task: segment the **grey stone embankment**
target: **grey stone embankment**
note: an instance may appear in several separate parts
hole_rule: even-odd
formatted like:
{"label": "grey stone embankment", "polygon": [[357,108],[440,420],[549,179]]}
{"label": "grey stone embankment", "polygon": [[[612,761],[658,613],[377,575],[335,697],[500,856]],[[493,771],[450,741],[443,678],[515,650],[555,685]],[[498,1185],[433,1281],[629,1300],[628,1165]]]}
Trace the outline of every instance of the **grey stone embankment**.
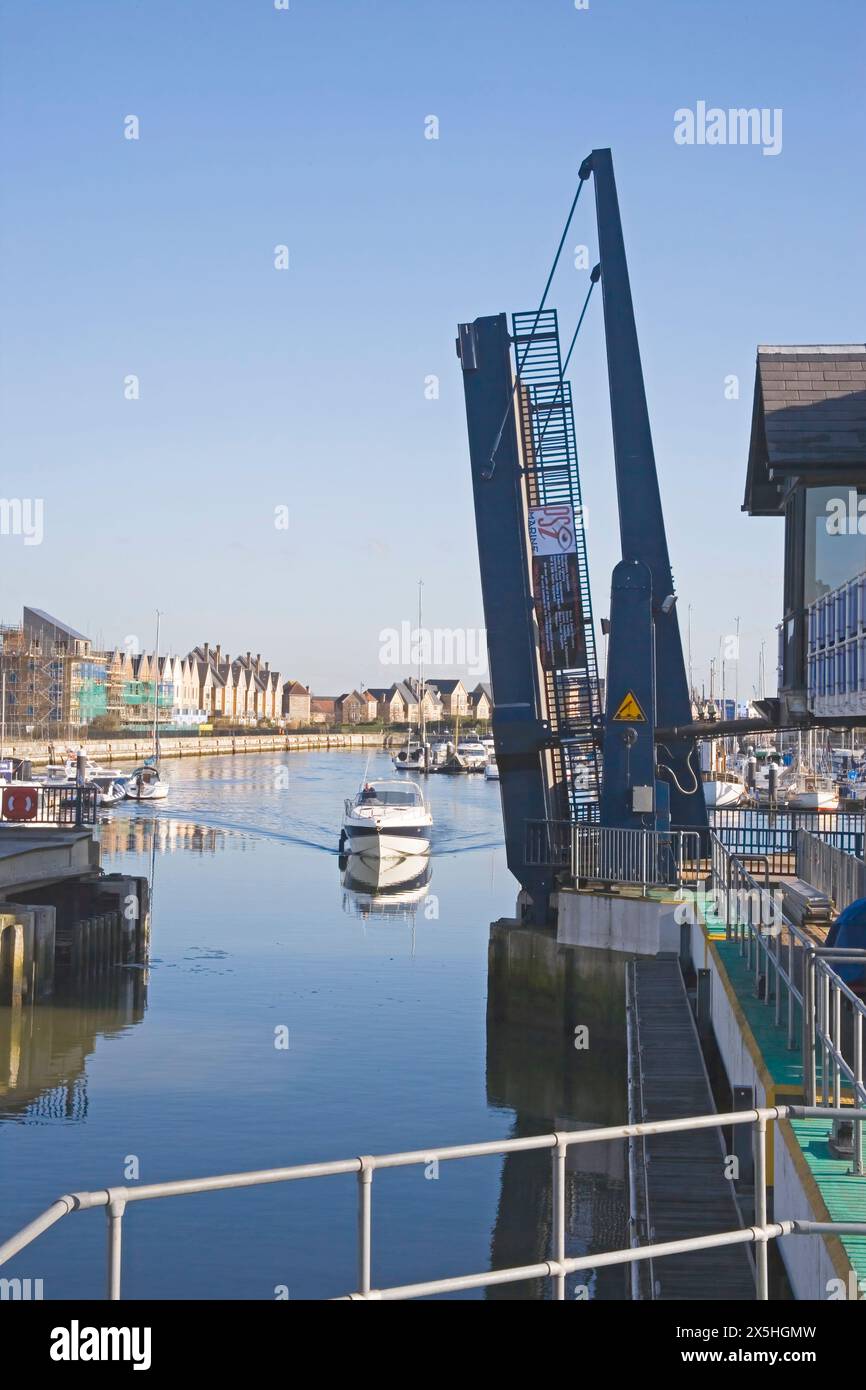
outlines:
{"label": "grey stone embankment", "polygon": [[[324,732],[259,735],[167,737],[160,741],[160,759],[260,752],[287,752],[312,749],[359,749],[385,746],[385,738],[381,732],[365,734],[341,734]],[[141,763],[152,754],[152,742],[149,738],[89,740],[83,745],[91,761],[107,765],[123,762]],[[6,745],[3,756],[28,759],[34,767],[43,766],[53,759],[62,761],[69,752],[76,752],[77,744],[58,741],[52,745],[22,741]]]}

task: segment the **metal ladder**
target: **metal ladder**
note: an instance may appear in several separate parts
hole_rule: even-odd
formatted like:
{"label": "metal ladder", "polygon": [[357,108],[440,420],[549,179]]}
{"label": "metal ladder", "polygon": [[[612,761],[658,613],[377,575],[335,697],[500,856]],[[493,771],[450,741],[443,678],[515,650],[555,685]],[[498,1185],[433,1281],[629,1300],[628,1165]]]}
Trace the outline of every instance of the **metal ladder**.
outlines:
{"label": "metal ladder", "polygon": [[574,515],[578,580],[586,663],[584,667],[543,672],[543,685],[551,733],[555,781],[561,798],[560,813],[575,822],[597,819],[600,795],[600,761],[594,733],[601,714],[594,629],[578,465],[571,386],[563,379],[557,313],[551,309],[538,314],[534,311],[512,314],[512,334],[517,374],[517,423],[524,464],[524,483],[528,507],[568,502]]}

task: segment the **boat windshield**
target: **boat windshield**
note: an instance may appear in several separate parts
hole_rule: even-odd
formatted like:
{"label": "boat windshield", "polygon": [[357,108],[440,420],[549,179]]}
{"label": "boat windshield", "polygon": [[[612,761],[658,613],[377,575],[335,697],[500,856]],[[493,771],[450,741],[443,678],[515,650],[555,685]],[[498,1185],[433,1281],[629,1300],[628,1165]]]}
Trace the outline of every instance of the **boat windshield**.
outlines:
{"label": "boat windshield", "polygon": [[415,784],[410,785],[381,783],[362,789],[357,798],[357,802],[363,804],[375,801],[382,805],[395,806],[416,806],[422,803],[421,791]]}

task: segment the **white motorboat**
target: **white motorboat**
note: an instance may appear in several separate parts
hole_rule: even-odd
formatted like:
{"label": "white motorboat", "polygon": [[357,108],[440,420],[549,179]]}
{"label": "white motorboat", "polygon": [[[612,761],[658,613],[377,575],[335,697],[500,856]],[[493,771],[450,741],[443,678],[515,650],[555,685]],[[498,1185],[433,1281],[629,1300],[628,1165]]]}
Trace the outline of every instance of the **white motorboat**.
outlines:
{"label": "white motorboat", "polygon": [[488,756],[488,760],[484,770],[485,780],[494,780],[499,781],[500,777],[495,752],[491,750]]}
{"label": "white motorboat", "polygon": [[438,740],[431,743],[430,754],[430,767],[435,769],[441,766],[446,762],[452,747],[447,741],[442,740]]}
{"label": "white motorboat", "polygon": [[488,759],[488,751],[483,743],[477,740],[466,740],[458,743],[456,751],[459,758],[463,763],[467,772],[480,772],[485,769]]}
{"label": "white motorboat", "polygon": [[421,854],[429,851],[432,816],[418,783],[398,781],[379,781],[365,784],[354,798],[346,798],[339,851],[383,854]]}
{"label": "white motorboat", "polygon": [[152,801],[165,799],[169,792],[169,783],[161,778],[157,768],[150,765],[144,765],[133,772],[126,783],[125,788],[125,797],[130,800],[141,801]]}
{"label": "white motorboat", "polygon": [[116,804],[126,798],[128,779],[126,775],[103,771],[89,777],[89,783],[96,786],[98,791],[98,801],[100,806],[108,806]]}

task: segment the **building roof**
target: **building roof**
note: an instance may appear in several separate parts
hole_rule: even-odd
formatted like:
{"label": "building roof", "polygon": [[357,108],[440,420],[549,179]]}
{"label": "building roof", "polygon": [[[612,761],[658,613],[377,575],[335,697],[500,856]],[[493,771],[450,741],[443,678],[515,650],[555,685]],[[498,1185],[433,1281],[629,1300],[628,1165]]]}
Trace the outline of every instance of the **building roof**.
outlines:
{"label": "building roof", "polygon": [[481,682],[471,692],[472,696],[477,700],[482,695],[486,696],[492,704],[492,688],[489,683]]}
{"label": "building roof", "polygon": [[407,705],[415,705],[420,702],[417,695],[406,682],[397,682],[395,688]]}
{"label": "building roof", "polygon": [[283,686],[283,691],[293,695],[307,695],[308,691],[302,683],[296,680],[287,680]]}
{"label": "building roof", "polygon": [[465,691],[462,680],[458,679],[443,679],[437,678],[436,683],[436,687],[441,694],[453,694],[457,687],[462,685]]}
{"label": "building roof", "polygon": [[29,630],[48,627],[72,640],[85,641],[89,640],[85,635],[39,608],[23,607],[23,626]]}
{"label": "building roof", "polygon": [[336,702],[338,697],[320,697],[311,696],[311,709],[320,713],[333,713]]}
{"label": "building roof", "polygon": [[866,470],[866,344],[843,345],[759,346],[744,509],[753,515],[774,515],[781,512],[786,484],[794,477],[813,484],[863,480]]}

